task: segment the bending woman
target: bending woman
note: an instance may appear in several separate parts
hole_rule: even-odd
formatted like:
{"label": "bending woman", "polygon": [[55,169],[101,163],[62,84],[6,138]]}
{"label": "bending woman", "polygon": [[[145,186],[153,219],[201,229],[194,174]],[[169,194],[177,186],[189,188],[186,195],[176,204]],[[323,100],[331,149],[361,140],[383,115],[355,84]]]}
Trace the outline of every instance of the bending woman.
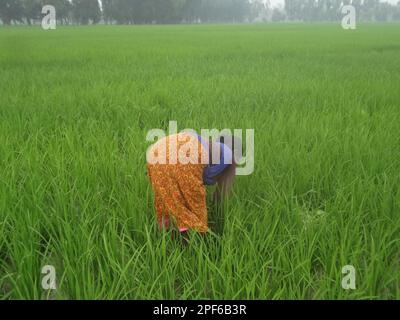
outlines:
{"label": "bending woman", "polygon": [[[208,232],[208,216],[206,202],[206,185],[217,185],[214,195],[214,202],[218,202],[229,193],[233,185],[236,173],[236,165],[232,151],[227,145],[220,142],[206,141],[200,136],[190,133],[178,133],[161,139],[149,148],[147,156],[147,163],[148,173],[154,194],[154,201],[159,228],[170,228],[172,224],[182,232],[193,230],[203,233]],[[161,163],[156,163],[159,158],[167,160]],[[174,152],[170,152],[171,145],[175,147]]]}

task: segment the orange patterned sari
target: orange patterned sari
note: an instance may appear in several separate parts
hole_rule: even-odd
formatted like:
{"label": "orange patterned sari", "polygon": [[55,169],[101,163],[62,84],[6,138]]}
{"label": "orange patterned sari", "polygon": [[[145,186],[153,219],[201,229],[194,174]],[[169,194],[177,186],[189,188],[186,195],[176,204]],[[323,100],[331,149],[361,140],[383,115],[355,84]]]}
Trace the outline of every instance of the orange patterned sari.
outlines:
{"label": "orange patterned sari", "polygon": [[[208,157],[208,151],[199,141],[195,135],[187,133],[181,133],[176,135],[172,135],[161,139],[149,149],[147,157],[148,162],[147,167],[150,180],[154,194],[154,200],[158,223],[162,229],[164,227],[169,228],[171,220],[180,231],[184,231],[191,229],[200,232],[208,232],[208,220],[206,202],[206,191],[203,181],[203,171],[205,166],[202,162],[203,157]],[[186,164],[180,163],[181,158],[181,154],[193,160]],[[167,162],[156,163],[155,158],[159,159],[163,156]],[[177,164],[171,164],[171,159],[176,160],[175,156],[177,154]],[[170,154],[170,148],[174,151]]]}

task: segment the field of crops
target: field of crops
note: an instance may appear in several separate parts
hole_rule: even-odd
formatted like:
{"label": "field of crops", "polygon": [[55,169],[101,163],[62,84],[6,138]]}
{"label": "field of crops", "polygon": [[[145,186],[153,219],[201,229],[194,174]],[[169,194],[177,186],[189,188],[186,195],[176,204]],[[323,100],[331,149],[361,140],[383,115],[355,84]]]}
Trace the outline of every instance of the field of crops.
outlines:
{"label": "field of crops", "polygon": [[[400,297],[400,25],[360,25],[357,30],[344,30],[338,25],[273,24],[269,25],[127,26],[67,27],[45,32],[39,27],[0,28],[0,298],[103,299],[228,299],[388,299]],[[152,194],[146,173],[146,133],[153,128],[167,129],[169,120],[177,120],[179,128],[230,128],[255,129],[255,172],[249,176],[238,177],[233,195],[221,210],[209,207],[210,226],[215,233],[203,238],[194,234],[186,248],[168,233],[160,233],[155,224]],[[55,266],[57,290],[45,291],[42,287],[42,268],[45,264]],[[342,268],[350,264],[356,269],[356,290],[342,289]]]}

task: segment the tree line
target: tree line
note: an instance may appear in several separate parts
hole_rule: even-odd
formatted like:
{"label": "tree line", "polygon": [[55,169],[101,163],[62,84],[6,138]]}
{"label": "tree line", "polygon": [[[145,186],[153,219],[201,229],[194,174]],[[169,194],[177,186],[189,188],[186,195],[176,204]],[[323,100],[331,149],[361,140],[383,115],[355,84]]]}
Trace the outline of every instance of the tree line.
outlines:
{"label": "tree line", "polygon": [[114,24],[142,24],[195,23],[240,22],[285,21],[337,21],[342,15],[340,10],[343,5],[350,4],[355,5],[358,20],[365,21],[400,21],[400,1],[395,5],[383,3],[378,0],[285,0],[283,8],[271,8],[269,1],[257,0],[99,0],[0,0],[0,19],[3,25],[18,24],[31,24],[40,22],[43,15],[41,11],[44,5],[52,5],[56,8],[58,24],[95,24],[99,23]]}
{"label": "tree line", "polygon": [[392,5],[389,3],[378,0],[296,0],[285,0],[285,19],[293,21],[336,21],[342,17],[341,9],[343,5],[351,4],[355,7],[357,15],[357,20],[366,22],[377,21],[383,22],[388,21],[400,21],[400,1],[398,1],[397,5]]}

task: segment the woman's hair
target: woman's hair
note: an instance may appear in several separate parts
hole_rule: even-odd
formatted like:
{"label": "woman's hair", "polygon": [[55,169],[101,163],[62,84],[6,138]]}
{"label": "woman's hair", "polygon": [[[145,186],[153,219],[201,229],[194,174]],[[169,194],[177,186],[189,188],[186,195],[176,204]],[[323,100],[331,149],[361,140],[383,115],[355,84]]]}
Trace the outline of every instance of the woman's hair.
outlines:
{"label": "woman's hair", "polygon": [[235,179],[236,173],[237,161],[239,161],[238,156],[241,156],[242,152],[242,142],[240,138],[230,135],[220,135],[216,141],[227,146],[232,152],[232,163],[219,174],[215,178],[217,185],[217,189],[214,195],[214,200],[218,201],[227,196],[230,192],[233,186]]}
{"label": "woman's hair", "polygon": [[219,136],[217,141],[224,144],[229,147],[232,151],[233,155],[232,156],[233,162],[237,163],[237,162],[241,160],[243,148],[242,150],[242,139],[236,136],[225,134],[223,134]]}
{"label": "woman's hair", "polygon": [[215,178],[215,179],[217,183],[217,188],[215,193],[214,194],[214,201],[219,201],[223,198],[229,195],[234,184],[236,173],[236,164],[234,160],[233,163],[230,165]]}

